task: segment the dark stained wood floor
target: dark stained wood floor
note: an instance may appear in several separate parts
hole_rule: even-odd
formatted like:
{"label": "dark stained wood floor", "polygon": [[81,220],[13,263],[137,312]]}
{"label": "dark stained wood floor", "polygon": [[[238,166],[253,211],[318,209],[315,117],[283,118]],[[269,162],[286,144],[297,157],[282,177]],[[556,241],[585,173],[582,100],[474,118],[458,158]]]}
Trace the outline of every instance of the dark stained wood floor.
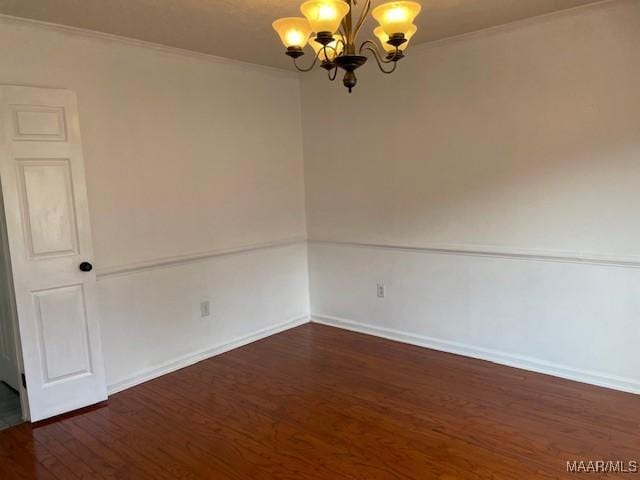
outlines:
{"label": "dark stained wood floor", "polygon": [[307,479],[393,480],[398,479],[515,479],[578,478],[584,475],[566,473],[566,461],[576,459],[640,460],[640,396],[631,395],[317,325],[309,324],[205,361],[110,397],[108,405],[35,427],[25,424],[0,432],[0,478],[85,479],[232,479],[240,480]]}

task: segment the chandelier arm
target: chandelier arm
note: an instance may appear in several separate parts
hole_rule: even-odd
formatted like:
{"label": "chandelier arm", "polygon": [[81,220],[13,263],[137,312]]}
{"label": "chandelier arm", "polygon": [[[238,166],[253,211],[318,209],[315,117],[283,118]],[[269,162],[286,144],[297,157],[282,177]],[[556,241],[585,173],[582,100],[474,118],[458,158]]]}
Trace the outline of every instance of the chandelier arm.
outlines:
{"label": "chandelier arm", "polygon": [[[328,55],[326,50],[328,49],[333,50],[333,60],[338,56],[337,43],[336,41],[336,47],[332,47],[331,45],[324,45],[320,50],[318,53],[318,57],[321,51],[324,53],[324,61],[329,61],[329,55]],[[332,64],[334,62],[332,61],[331,61]]]}
{"label": "chandelier arm", "polygon": [[[379,68],[383,73],[387,74],[391,74],[396,70],[397,66],[397,61],[386,61],[381,59],[377,49],[367,46],[363,46],[362,50],[366,50],[370,51],[373,55]],[[384,65],[389,63],[393,63],[393,67],[387,71],[384,66]]]}
{"label": "chandelier arm", "polygon": [[328,59],[329,57],[327,54],[326,50],[327,48],[333,50],[334,55],[334,59],[338,54],[338,50],[337,49],[339,40],[337,41],[336,42],[336,46],[334,47],[330,45],[326,45],[320,50],[324,51],[325,59]]}
{"label": "chandelier arm", "polygon": [[336,79],[337,75],[338,68],[336,65],[333,70],[328,72],[328,76],[329,80],[333,82]]}
{"label": "chandelier arm", "polygon": [[397,55],[399,51],[398,47],[395,47],[396,49],[394,56],[389,60],[382,57],[377,46],[374,42],[370,40],[365,40],[361,45],[359,50],[361,54],[365,50],[371,51],[374,55],[379,64],[382,63],[382,64],[397,63],[397,61],[393,60]]}
{"label": "chandelier arm", "polygon": [[[360,31],[370,12],[371,8],[371,0],[365,0],[365,4],[360,18],[357,24],[353,34],[353,42],[355,43],[357,37]],[[356,2],[357,6],[357,0]]]}
{"label": "chandelier arm", "polygon": [[297,58],[294,58],[293,61],[295,68],[299,71],[305,73],[311,71],[315,66],[319,58],[320,52],[324,49],[320,49],[316,54],[313,61],[309,67],[305,68],[300,67],[297,63]]}

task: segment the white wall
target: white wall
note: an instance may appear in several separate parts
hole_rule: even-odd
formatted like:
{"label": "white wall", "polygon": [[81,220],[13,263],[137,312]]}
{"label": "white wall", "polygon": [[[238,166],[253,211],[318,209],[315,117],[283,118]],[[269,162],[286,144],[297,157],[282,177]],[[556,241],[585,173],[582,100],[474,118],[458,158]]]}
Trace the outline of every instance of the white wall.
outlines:
{"label": "white wall", "polygon": [[[102,277],[99,282],[101,293],[102,330],[110,389],[114,391],[181,366],[308,321],[309,312],[307,258],[307,244],[298,243],[292,245],[221,256],[203,260]],[[210,300],[212,308],[212,317],[200,317],[200,302],[204,300]]]}
{"label": "white wall", "polygon": [[[243,337],[308,315],[307,265],[305,247],[298,242],[306,236],[305,223],[299,80],[296,75],[277,70],[83,34],[66,32],[9,19],[0,19],[0,83],[72,89],[78,94],[97,271],[101,295],[103,343],[108,383],[120,387],[180,361],[187,361]],[[203,321],[195,310],[204,298],[212,301],[212,317]],[[258,245],[263,247],[244,254],[242,249]],[[231,250],[241,253],[217,255]]]}
{"label": "white wall", "polygon": [[72,89],[78,97],[97,265],[107,268],[153,259],[305,236],[305,228],[299,81],[295,74],[232,61],[198,58],[91,37],[61,33],[27,25],[14,24],[0,21],[0,39],[6,47],[1,51],[0,83]]}
{"label": "white wall", "polygon": [[[329,84],[321,74],[303,80],[303,114],[308,228],[310,239],[326,241],[310,245],[312,314],[327,321],[436,347],[640,392],[640,324],[640,217],[637,212],[640,195],[640,97],[637,92],[640,75],[640,1],[622,0],[533,20],[427,46],[413,47],[395,75],[383,77],[372,63],[364,67],[358,87],[350,97],[340,85]],[[376,282],[388,285],[387,298],[376,298]],[[325,149],[325,138],[340,148]]]}

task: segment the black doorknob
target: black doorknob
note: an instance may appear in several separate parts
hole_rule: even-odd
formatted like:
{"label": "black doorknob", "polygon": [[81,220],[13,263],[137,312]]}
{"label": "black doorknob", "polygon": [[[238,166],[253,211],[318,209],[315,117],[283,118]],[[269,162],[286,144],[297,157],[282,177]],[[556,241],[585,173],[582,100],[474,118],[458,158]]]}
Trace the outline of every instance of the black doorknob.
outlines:
{"label": "black doorknob", "polygon": [[83,272],[88,272],[92,271],[93,267],[91,263],[87,262],[83,262],[79,265],[79,269]]}

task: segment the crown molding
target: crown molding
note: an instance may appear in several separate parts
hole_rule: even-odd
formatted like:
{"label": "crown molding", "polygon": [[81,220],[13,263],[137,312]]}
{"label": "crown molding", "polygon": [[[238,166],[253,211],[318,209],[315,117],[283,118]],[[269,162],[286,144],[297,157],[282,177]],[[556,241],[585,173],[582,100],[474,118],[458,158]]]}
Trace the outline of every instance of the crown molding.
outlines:
{"label": "crown molding", "polygon": [[110,43],[114,43],[151,50],[164,54],[230,66],[279,75],[292,78],[299,78],[298,73],[290,70],[228,58],[156,43],[87,29],[47,22],[39,20],[0,14],[0,24],[13,25],[37,28],[67,35],[87,38]]}
{"label": "crown molding", "polygon": [[554,18],[568,17],[577,15],[589,10],[594,10],[611,7],[617,4],[631,3],[638,0],[599,0],[592,3],[546,13],[509,22],[502,24],[448,37],[416,44],[411,49],[411,53],[420,53],[435,48],[501,33],[508,32],[529,26],[540,24]]}
{"label": "crown molding", "polygon": [[[153,50],[160,53],[196,59],[203,61],[233,66],[277,74],[293,78],[301,78],[300,74],[296,71],[243,61],[160,44],[142,40],[87,29],[3,14],[0,14],[0,24],[28,26],[70,35],[77,36]],[[462,34],[417,44],[411,50],[416,53],[448,44],[467,40],[492,34],[516,29],[525,26],[544,22],[553,17],[570,16],[588,10],[606,7],[619,3],[630,3],[636,0],[600,0],[593,3],[552,12]]]}

